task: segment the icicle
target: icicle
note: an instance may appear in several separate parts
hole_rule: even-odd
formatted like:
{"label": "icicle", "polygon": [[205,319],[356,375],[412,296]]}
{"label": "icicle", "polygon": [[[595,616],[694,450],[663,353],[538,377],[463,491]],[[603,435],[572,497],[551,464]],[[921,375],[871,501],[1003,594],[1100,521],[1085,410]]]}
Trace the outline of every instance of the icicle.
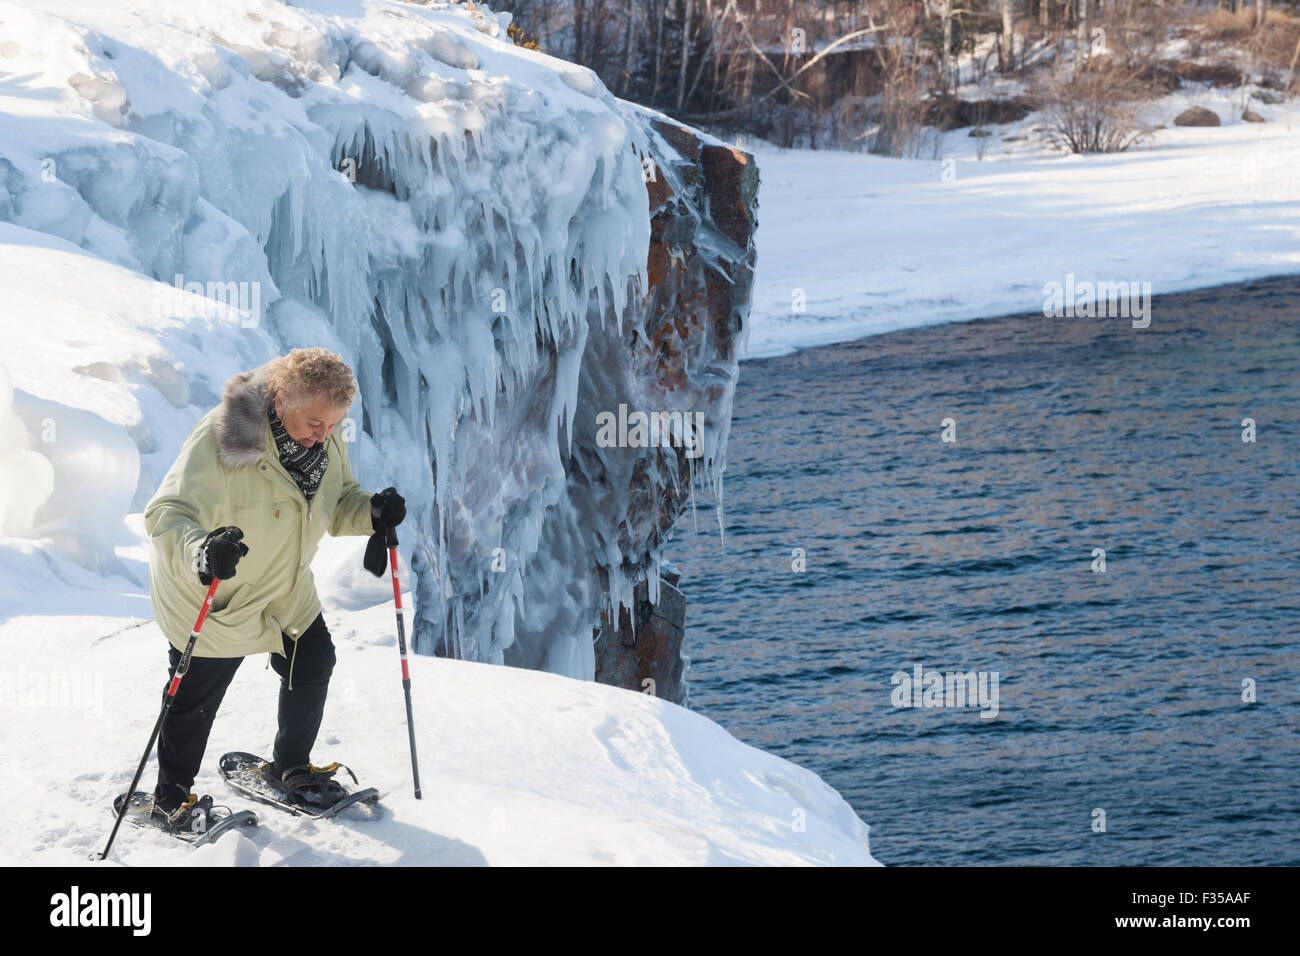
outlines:
{"label": "icicle", "polygon": [[723,487],[721,475],[719,475],[716,490],[716,513],[718,524],[720,547],[725,551],[725,532],[723,502]]}
{"label": "icicle", "polygon": [[688,471],[689,497],[691,509],[693,531],[698,534],[698,522],[696,509],[695,492],[695,487],[694,460],[688,458]]}

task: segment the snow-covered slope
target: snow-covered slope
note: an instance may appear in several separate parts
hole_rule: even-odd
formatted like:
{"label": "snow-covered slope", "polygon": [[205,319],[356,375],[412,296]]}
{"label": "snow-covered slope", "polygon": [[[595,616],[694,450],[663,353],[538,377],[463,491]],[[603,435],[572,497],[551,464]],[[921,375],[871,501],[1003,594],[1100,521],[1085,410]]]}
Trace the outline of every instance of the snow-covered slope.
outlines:
{"label": "snow-covered slope", "polygon": [[[413,799],[391,594],[389,602],[358,611],[344,611],[326,596],[326,613],[339,657],[314,760],[341,759],[383,792],[384,812],[372,820],[360,809],[335,822],[304,821],[263,807],[262,826],[195,851],[159,834],[123,827],[111,858],[126,865],[526,865],[871,864],[867,828],[838,794],[807,770],[743,744],[707,718],[650,696],[536,671],[425,657],[411,661],[423,800]],[[0,830],[0,864],[77,865],[102,846],[111,825],[106,799],[126,788],[153,723],[165,678],[165,642],[134,596],[103,593],[92,605],[48,575],[35,577],[24,567],[30,594],[0,628],[0,789],[5,795],[5,825]],[[196,788],[236,807],[244,806],[215,773],[215,759],[227,749],[269,751],[274,734],[278,679],[261,658],[246,659],[223,703]],[[352,548],[327,538],[326,564],[352,560]],[[16,570],[12,550],[0,546],[0,578]],[[46,601],[74,600],[52,616]],[[145,776],[150,786],[157,767],[152,760]]]}
{"label": "snow-covered slope", "polygon": [[[150,309],[160,284],[123,266],[108,262],[60,238],[0,221],[0,334],[4,342],[0,371],[0,535],[33,540],[91,570],[122,575],[137,584],[147,584],[147,565],[125,565],[114,550],[133,540],[122,519],[129,513],[141,512],[196,420],[195,410],[216,405],[224,380],[241,368],[260,363],[274,345],[262,329],[241,328],[238,316],[225,308],[187,318]],[[34,486],[48,469],[50,486]]]}

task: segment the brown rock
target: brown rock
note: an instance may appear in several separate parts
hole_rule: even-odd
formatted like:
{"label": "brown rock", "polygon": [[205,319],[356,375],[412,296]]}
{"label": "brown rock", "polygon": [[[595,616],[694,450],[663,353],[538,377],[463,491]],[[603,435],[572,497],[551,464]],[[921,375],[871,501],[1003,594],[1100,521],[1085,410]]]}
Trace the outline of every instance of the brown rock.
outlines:
{"label": "brown rock", "polygon": [[696,132],[686,127],[661,120],[654,120],[652,124],[657,131],[686,159],[693,163],[699,159],[700,149],[700,141]]}
{"label": "brown rock", "polygon": [[1038,104],[1028,98],[1018,97],[1009,99],[965,100],[947,93],[926,101],[922,107],[921,123],[947,131],[968,127],[1018,122],[1038,108]]}
{"label": "brown rock", "polygon": [[[756,253],[758,170],[751,155],[647,111],[642,120],[651,136],[648,143],[656,178],[646,180],[651,224],[646,286],[629,303],[630,332],[623,344],[597,336],[588,337],[584,367],[594,371],[580,382],[579,406],[612,410],[625,400],[630,406],[702,415],[706,433],[720,428],[739,374],[739,335],[748,316]],[[569,467],[571,500],[586,514],[603,514],[615,505],[608,496],[627,494],[617,525],[599,531],[624,557],[619,573],[636,581],[659,556],[675,524],[689,506],[692,479],[701,465],[675,449],[651,447],[614,452],[598,450],[593,436],[582,433],[593,425],[575,421],[578,433]],[[645,580],[635,586],[632,613],[621,608],[619,621],[603,620],[596,631],[595,672],[596,680],[641,692],[652,679],[658,697],[682,703],[685,697],[681,651],[685,606],[675,575],[664,575],[658,606],[650,607]],[[591,570],[606,589],[610,570],[597,559]],[[624,367],[624,347],[631,352],[631,368]],[[607,367],[621,371],[616,377],[601,373]]]}
{"label": "brown rock", "polygon": [[743,250],[746,246],[755,226],[752,205],[757,193],[757,170],[750,156],[733,147],[706,145],[701,149],[700,164],[703,173],[706,193],[709,198],[709,210],[715,224]]}
{"label": "brown rock", "polygon": [[1205,83],[1217,88],[1238,87],[1244,78],[1240,69],[1231,63],[1223,62],[1204,64],[1184,60],[1174,64],[1173,69],[1182,79],[1192,82]]}
{"label": "brown rock", "polygon": [[1256,123],[1263,123],[1267,121],[1259,114],[1249,109],[1245,109],[1242,115],[1242,119],[1247,122]]}
{"label": "brown rock", "polygon": [[678,704],[685,703],[687,696],[684,680],[685,661],[681,653],[684,634],[685,602],[682,592],[676,587],[677,575],[666,571],[661,574],[659,604],[649,604],[647,584],[643,582],[635,588],[633,614],[625,608],[620,609],[618,626],[613,628],[607,618],[595,634],[597,653],[595,679],[599,682],[653,695]]}
{"label": "brown rock", "polygon": [[1178,115],[1173,122],[1178,126],[1205,127],[1217,127],[1221,125],[1220,117],[1215,113],[1202,107],[1196,106],[1188,109]]}

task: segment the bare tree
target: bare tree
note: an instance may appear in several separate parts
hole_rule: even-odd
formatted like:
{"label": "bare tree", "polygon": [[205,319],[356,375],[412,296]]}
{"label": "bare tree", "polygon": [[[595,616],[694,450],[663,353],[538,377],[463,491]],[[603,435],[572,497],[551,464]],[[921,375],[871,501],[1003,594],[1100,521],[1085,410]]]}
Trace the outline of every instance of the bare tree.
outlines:
{"label": "bare tree", "polygon": [[999,9],[1001,25],[1001,30],[999,40],[999,68],[1004,74],[1014,70],[1014,13],[1013,0],[999,0]]}
{"label": "bare tree", "polygon": [[661,78],[662,57],[664,42],[665,23],[667,12],[665,0],[651,0],[649,5],[652,19],[655,25],[654,33],[655,37],[653,48],[653,80],[650,98],[652,104],[657,102]]}
{"label": "bare tree", "polygon": [[718,74],[719,60],[715,52],[718,35],[726,32],[726,12],[734,8],[735,0],[729,0],[720,19],[715,16],[714,0],[704,0],[704,9],[701,19],[701,28],[708,27],[705,45],[698,58],[698,62],[694,77],[686,93],[686,99],[689,100],[695,96],[706,67],[713,64],[715,81]]}
{"label": "bare tree", "polygon": [[951,87],[953,75],[953,64],[951,51],[952,43],[953,13],[952,0],[940,0],[940,14],[942,26],[941,33],[942,38],[941,67],[941,88],[946,91]]}
{"label": "bare tree", "polygon": [[1284,90],[1290,91],[1296,72],[1297,62],[1300,62],[1300,38],[1298,38],[1296,47],[1289,66],[1283,85]]}
{"label": "bare tree", "polygon": [[685,6],[682,26],[681,59],[679,70],[676,107],[680,113],[685,99],[687,72],[690,59],[691,45],[691,25],[693,0],[685,0]]}
{"label": "bare tree", "polygon": [[1088,17],[1088,0],[1077,0],[1077,23],[1075,53],[1075,71],[1081,70],[1083,65],[1087,49],[1088,37],[1087,27]]}
{"label": "bare tree", "polygon": [[[1292,18],[1264,0],[1234,20],[1214,7],[1243,6],[1230,0],[922,0],[488,0],[515,13],[515,34],[537,39],[543,50],[590,66],[618,95],[726,133],[741,129],[785,143],[853,145],[898,155],[913,149],[924,121],[976,114],[952,109],[954,88],[963,78],[981,84],[995,61],[1001,74],[1023,76],[1031,86],[1026,99],[1039,100],[1047,76],[1121,71],[1169,86],[1178,82],[1167,43],[1175,22],[1186,21],[1189,50],[1174,54],[1185,60],[1198,56],[1197,44],[1251,44],[1252,51],[1294,87],[1296,63],[1286,70],[1296,42]],[[1090,33],[1105,28],[1109,56],[1092,58]],[[936,88],[947,95],[934,102]]]}
{"label": "bare tree", "polygon": [[1123,152],[1150,135],[1150,129],[1140,120],[1139,107],[1152,93],[1146,84],[1120,72],[1096,73],[1078,72],[1070,82],[1055,81],[1049,84],[1044,138],[1057,147],[1074,153]]}
{"label": "bare tree", "polygon": [[623,64],[618,87],[621,96],[626,96],[631,79],[634,44],[633,43],[633,32],[636,19],[636,8],[630,3],[624,7],[624,53]]}

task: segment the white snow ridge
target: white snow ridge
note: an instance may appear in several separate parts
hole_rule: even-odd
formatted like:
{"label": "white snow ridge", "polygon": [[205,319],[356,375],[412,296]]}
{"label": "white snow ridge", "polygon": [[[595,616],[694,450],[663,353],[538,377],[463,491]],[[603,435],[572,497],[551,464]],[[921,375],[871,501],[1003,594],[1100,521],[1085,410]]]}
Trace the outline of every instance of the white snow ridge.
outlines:
{"label": "white snow ridge", "polygon": [[[262,812],[264,825],[195,851],[158,834],[124,830],[112,856],[125,864],[872,864],[865,823],[816,775],[740,743],[712,721],[664,701],[593,683],[592,627],[603,592],[629,601],[628,565],[657,574],[658,554],[616,554],[629,494],[571,498],[566,474],[579,400],[586,344],[604,331],[630,336],[644,319],[630,304],[646,292],[650,222],[641,155],[651,147],[643,116],[616,100],[591,72],[512,45],[504,34],[508,18],[475,5],[364,0],[95,0],[0,1],[0,592],[0,785],[9,800],[0,863],[75,864],[103,843],[109,798],[126,786],[156,716],[167,644],[150,618],[142,509],[194,423],[215,403],[226,378],[296,346],[326,345],[355,367],[362,391],[344,428],[363,485],[399,487],[411,508],[400,552],[420,654],[411,661],[425,800],[412,799],[389,585],[360,571],[361,539],[326,540],[314,568],[340,657],[315,758],[345,760],[384,792],[384,814],[327,824]],[[225,697],[196,789],[238,806],[212,769],[224,749],[271,749],[277,677],[250,661]],[[719,482],[734,384],[721,364],[694,474]],[[488,666],[512,659],[553,673]],[[575,555],[594,534],[602,553]],[[609,577],[574,575],[596,563]]]}

